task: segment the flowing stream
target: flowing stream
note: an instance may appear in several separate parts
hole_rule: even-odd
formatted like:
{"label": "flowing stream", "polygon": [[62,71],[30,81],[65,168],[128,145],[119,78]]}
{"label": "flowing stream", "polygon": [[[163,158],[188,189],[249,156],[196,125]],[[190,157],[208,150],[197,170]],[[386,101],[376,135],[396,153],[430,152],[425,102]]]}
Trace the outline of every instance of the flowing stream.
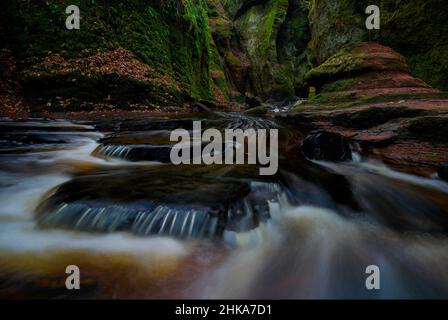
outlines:
{"label": "flowing stream", "polygon": [[[114,119],[83,122],[37,119],[22,122],[5,120],[0,123],[0,297],[5,298],[353,298],[448,298],[448,184],[434,177],[421,177],[396,171],[376,160],[357,155],[354,160],[340,163],[307,160],[302,156],[298,147],[307,129],[295,129],[271,120],[234,114],[197,115],[187,117]],[[180,128],[191,130],[192,120],[202,120],[205,128],[280,128],[280,167],[276,176],[260,176],[255,165],[172,165],[169,161],[171,129]],[[77,265],[81,271],[81,291],[68,291],[65,287],[67,265]],[[368,265],[377,265],[381,272],[381,290],[367,290],[365,284]]]}

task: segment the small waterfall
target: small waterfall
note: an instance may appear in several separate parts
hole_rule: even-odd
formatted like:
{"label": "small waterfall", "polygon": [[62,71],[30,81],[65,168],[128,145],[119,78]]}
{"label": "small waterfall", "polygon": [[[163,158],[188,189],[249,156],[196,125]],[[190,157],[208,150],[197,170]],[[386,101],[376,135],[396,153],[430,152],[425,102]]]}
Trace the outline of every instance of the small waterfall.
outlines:
{"label": "small waterfall", "polygon": [[186,208],[169,205],[154,205],[150,208],[142,209],[120,205],[110,205],[94,207],[87,204],[79,203],[65,203],[60,205],[54,210],[46,213],[39,221],[40,227],[53,227],[72,228],[76,230],[85,231],[105,232],[128,231],[135,234],[144,236],[155,235],[166,235],[178,238],[213,238],[218,235],[219,231],[218,226],[218,217],[213,215],[205,208]]}
{"label": "small waterfall", "polygon": [[140,212],[132,228],[139,234],[149,235],[152,234],[160,234],[183,238],[213,238],[218,232],[218,219],[216,216],[212,216],[205,210],[201,210],[189,209],[191,210],[174,209],[164,206],[160,206],[150,213]]}
{"label": "small waterfall", "polygon": [[[333,211],[317,207],[302,206],[284,210],[282,219],[275,224],[266,225],[256,234],[257,242],[234,249],[223,263],[206,273],[188,289],[186,294],[189,298],[210,299],[282,299],[383,299],[399,298],[405,299],[446,297],[448,284],[445,276],[448,258],[446,249],[447,239],[427,236],[423,237],[415,234],[401,235],[386,230],[380,226],[371,224],[363,220],[345,219]],[[381,290],[365,290],[366,267],[370,265],[377,265],[381,271]]]}
{"label": "small waterfall", "polygon": [[143,236],[160,235],[186,239],[194,238],[201,239],[215,239],[222,238],[224,231],[226,242],[233,244],[239,244],[239,235],[256,229],[271,219],[273,204],[288,204],[286,197],[281,185],[275,183],[251,182],[250,187],[252,191],[246,196],[215,208],[206,205],[192,204],[168,204],[145,201],[125,204],[102,204],[102,202],[86,201],[63,202],[54,206],[47,200],[40,204],[38,211],[38,223],[41,228],[57,228],[106,233],[123,231]]}
{"label": "small waterfall", "polygon": [[118,159],[132,162],[145,161],[154,161],[163,163],[167,163],[171,162],[170,158],[170,154],[172,146],[170,145],[107,145],[101,144],[93,151],[92,155],[101,158],[108,160],[113,159]]}
{"label": "small waterfall", "polygon": [[126,159],[129,153],[132,149],[132,147],[120,145],[101,145],[97,147],[97,149],[92,153],[96,156],[98,157],[107,158],[105,159],[111,158]]}
{"label": "small waterfall", "polygon": [[[281,149],[280,174],[270,177],[259,177],[257,166],[233,165],[148,165],[144,162],[137,165],[135,161],[162,161],[171,152],[165,128],[189,127],[191,120],[155,123],[138,119],[138,129],[145,133],[132,133],[135,124],[124,122],[120,125],[127,130],[98,141],[104,135],[87,127],[73,127],[68,123],[56,122],[54,129],[49,123],[33,122],[28,124],[12,123],[0,127],[0,137],[9,144],[0,158],[0,249],[3,258],[0,266],[1,294],[8,295],[12,286],[17,287],[17,296],[47,294],[51,297],[59,297],[49,285],[55,277],[64,277],[60,285],[64,288],[66,264],[74,263],[102,279],[94,289],[98,297],[130,298],[129,293],[139,292],[141,297],[155,296],[165,298],[237,298],[274,299],[309,298],[448,298],[448,252],[447,183],[437,179],[424,178],[400,172],[367,160],[338,163],[303,160],[296,149]],[[273,128],[272,120],[227,113],[224,121],[207,122],[220,128]],[[376,264],[381,270],[381,291],[370,291],[365,288],[366,268]],[[157,129],[165,132],[148,132]]]}

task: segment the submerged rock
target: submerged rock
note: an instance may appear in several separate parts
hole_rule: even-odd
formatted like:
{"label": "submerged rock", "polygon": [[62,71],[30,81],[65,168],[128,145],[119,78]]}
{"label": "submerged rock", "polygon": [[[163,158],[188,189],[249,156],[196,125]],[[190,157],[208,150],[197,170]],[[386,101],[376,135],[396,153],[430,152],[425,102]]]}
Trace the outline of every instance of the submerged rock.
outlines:
{"label": "submerged rock", "polygon": [[269,105],[264,105],[252,108],[251,108],[245,111],[244,113],[250,115],[265,115],[272,107]]}
{"label": "submerged rock", "polygon": [[442,179],[448,181],[448,162],[442,163],[444,164],[439,165],[438,170],[438,176]]}
{"label": "submerged rock", "polygon": [[352,159],[350,146],[347,140],[343,137],[339,135],[334,133],[321,130],[318,130],[313,132],[304,139],[301,149],[303,154],[310,159],[317,160],[340,161],[344,161]]}
{"label": "submerged rock", "polygon": [[261,99],[250,94],[247,94],[245,98],[245,101],[249,108],[255,108],[261,106],[262,102]]}

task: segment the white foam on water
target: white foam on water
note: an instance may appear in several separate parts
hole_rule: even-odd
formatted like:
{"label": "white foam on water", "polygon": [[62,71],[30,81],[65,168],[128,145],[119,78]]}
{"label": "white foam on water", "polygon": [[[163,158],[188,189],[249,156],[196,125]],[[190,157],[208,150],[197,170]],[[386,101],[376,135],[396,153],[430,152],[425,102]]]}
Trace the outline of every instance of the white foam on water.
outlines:
{"label": "white foam on water", "polygon": [[68,167],[72,164],[84,163],[105,166],[129,166],[136,167],[140,166],[157,165],[161,164],[160,162],[152,161],[131,162],[125,160],[112,158],[110,159],[106,159],[94,156],[93,152],[101,145],[96,141],[104,135],[98,136],[93,135],[89,137],[90,133],[86,135],[75,137],[70,145],[64,146],[63,149],[44,151],[34,152],[22,155],[22,157],[17,159],[18,161],[29,162],[37,162],[46,165],[66,165]]}
{"label": "white foam on water", "polygon": [[429,178],[422,177],[410,174],[397,171],[390,168],[385,165],[364,162],[360,163],[360,167],[365,168],[371,172],[384,176],[396,179],[407,182],[412,184],[430,188],[434,189],[448,193],[448,183],[444,181],[439,179]]}
{"label": "white foam on water", "polygon": [[[6,218],[9,220],[14,219],[20,220],[33,218],[32,213],[38,202],[44,195],[49,190],[54,187],[69,180],[71,178],[67,175],[55,175],[51,174],[49,175],[35,176],[28,178],[9,176],[8,179],[12,185],[0,189],[0,221]],[[0,175],[5,178],[4,174],[0,171]]]}
{"label": "white foam on water", "polygon": [[[282,219],[259,230],[260,239],[253,245],[240,247],[231,252],[224,262],[191,286],[185,295],[194,298],[221,299],[239,299],[350,298],[373,298],[377,299],[426,297],[439,295],[438,286],[448,291],[448,280],[445,276],[445,269],[448,265],[448,252],[442,248],[448,244],[448,238],[416,235],[403,236],[361,220],[349,220],[328,209],[306,206],[301,206],[285,210]],[[366,275],[365,270],[368,265],[376,265],[380,267],[382,283],[382,291],[368,291],[365,286]]]}
{"label": "white foam on water", "polygon": [[[184,256],[188,251],[187,244],[165,237],[156,237],[144,238],[122,233],[106,234],[96,234],[58,230],[42,230],[37,228],[33,212],[44,195],[53,188],[71,179],[69,172],[73,164],[84,163],[92,163],[102,165],[121,165],[130,163],[123,161],[107,161],[91,155],[98,145],[97,140],[104,135],[97,132],[73,132],[73,137],[68,144],[64,145],[64,149],[15,155],[14,162],[8,164],[13,167],[16,165],[18,169],[31,165],[35,168],[32,175],[26,172],[16,172],[0,171],[2,182],[0,189],[0,254],[5,258],[7,254],[26,253],[43,253],[49,250],[60,250],[64,251],[77,250],[84,250],[105,253],[114,253],[119,252],[140,254],[144,253],[159,257],[168,256]],[[94,129],[90,126],[77,125],[63,121],[57,121],[50,123],[37,122],[17,123],[10,123],[10,125],[37,126],[44,128],[54,125],[77,128]],[[39,172],[39,165],[45,165],[45,171]],[[48,165],[54,165],[54,170],[48,170]],[[62,132],[54,132],[55,136]]]}
{"label": "white foam on water", "polygon": [[0,251],[22,252],[27,251],[44,251],[50,249],[78,250],[82,249],[109,252],[121,251],[126,252],[150,252],[162,255],[181,255],[186,253],[186,247],[181,242],[162,237],[142,238],[124,234],[94,234],[55,230],[41,230],[36,227],[33,212],[39,201],[49,190],[58,185],[69,180],[70,176],[58,175],[42,175],[14,180],[14,176],[9,176],[12,185],[0,190],[0,236]]}
{"label": "white foam on water", "polygon": [[418,186],[429,188],[447,193],[448,193],[448,183],[440,179],[432,177],[427,178],[407,173],[397,171],[389,167],[381,162],[348,162],[336,163],[324,161],[312,161],[315,163],[336,172],[347,172],[340,169],[346,167],[358,168],[366,171],[367,172],[376,174],[387,178],[391,178],[397,180],[409,183]]}
{"label": "white foam on water", "polygon": [[[444,237],[396,234],[389,230],[360,220],[349,220],[328,209],[306,206],[290,207],[284,194],[277,201],[269,203],[272,219],[255,230],[240,234],[226,233],[235,246],[221,263],[211,268],[192,283],[185,293],[187,298],[339,298],[343,297],[384,298],[407,298],[432,296],[434,283],[448,293],[448,279],[445,275],[448,264],[448,239]],[[140,237],[123,233],[100,234],[37,228],[32,212],[44,194],[54,187],[70,179],[68,171],[74,163],[84,162],[105,165],[122,165],[130,162],[120,161],[107,161],[91,155],[98,145],[97,140],[99,136],[87,133],[91,136],[79,136],[63,150],[17,155],[16,161],[28,161],[36,166],[32,176],[0,171],[2,182],[0,190],[0,267],[5,266],[13,257],[41,257],[49,265],[56,262],[49,253],[54,251],[66,253],[90,252],[97,253],[99,258],[105,255],[130,254],[142,259],[145,271],[160,258],[181,258],[192,253],[192,244],[166,237]],[[448,184],[437,180],[400,173],[383,166],[363,162],[337,164],[315,162],[335,171],[348,166],[391,178],[414,184],[448,192]],[[379,293],[368,292],[364,287],[365,267],[371,264],[380,266],[384,285]],[[54,173],[39,173],[39,164],[58,165]],[[10,266],[28,268],[27,260],[17,259]],[[24,166],[22,162],[17,167]]]}
{"label": "white foam on water", "polygon": [[50,230],[46,229],[42,230],[36,228],[34,221],[23,221],[19,222],[4,222],[0,223],[0,252],[43,252],[49,250],[62,250],[66,251],[75,250],[82,250],[97,251],[103,253],[112,253],[116,252],[156,254],[158,256],[181,256],[187,254],[187,246],[179,241],[165,237],[140,237],[129,235],[124,233],[102,234],[96,234],[58,230]]}

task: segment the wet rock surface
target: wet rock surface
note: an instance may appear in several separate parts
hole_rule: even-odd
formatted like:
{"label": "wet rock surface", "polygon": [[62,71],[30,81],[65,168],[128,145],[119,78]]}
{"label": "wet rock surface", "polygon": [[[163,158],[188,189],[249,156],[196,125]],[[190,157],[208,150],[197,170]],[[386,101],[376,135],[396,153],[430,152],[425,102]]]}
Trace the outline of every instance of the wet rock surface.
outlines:
{"label": "wet rock surface", "polygon": [[[57,228],[104,233],[122,231],[145,236],[154,235],[167,235],[177,238],[196,238],[221,239],[225,232],[246,232],[256,228],[262,223],[270,219],[269,208],[269,201],[278,201],[281,188],[277,177],[260,178],[258,166],[206,165],[172,165],[170,157],[171,150],[176,142],[170,141],[170,134],[172,129],[182,128],[192,132],[194,117],[175,119],[122,119],[93,121],[91,125],[106,132],[105,136],[98,140],[99,144],[90,155],[111,164],[116,159],[120,160],[115,168],[94,168],[59,186],[51,196],[42,202],[37,211],[39,226],[43,228]],[[236,114],[218,114],[201,120],[203,129],[212,127],[222,130],[226,128],[268,128],[272,124],[269,120],[248,116],[240,116]],[[148,160],[165,164],[147,164]],[[134,168],[130,165],[137,162],[143,162]]]}
{"label": "wet rock surface", "polygon": [[439,164],[438,171],[437,171],[440,178],[445,180],[448,181],[448,162],[446,162],[440,165]]}
{"label": "wet rock surface", "polygon": [[407,100],[404,96],[402,100],[396,101],[361,103],[353,107],[339,108],[334,109],[305,106],[300,110],[293,110],[286,115],[279,115],[279,119],[286,118],[287,122],[296,126],[303,125],[312,130],[324,130],[341,135],[349,139],[372,158],[382,160],[400,170],[404,170],[421,175],[430,175],[435,173],[439,164],[448,161],[448,147],[446,143],[446,121],[448,113],[448,99],[433,99],[417,97]]}
{"label": "wet rock surface", "polygon": [[435,142],[448,143],[448,115],[441,115],[435,116],[422,117],[411,120],[404,130],[403,135],[405,137],[410,136],[417,139]]}
{"label": "wet rock surface", "polygon": [[301,149],[303,153],[307,158],[315,160],[342,161],[351,160],[351,152],[350,147],[348,141],[344,137],[334,133],[321,130],[317,130],[310,133],[304,140],[302,144]]}
{"label": "wet rock surface", "polygon": [[318,103],[335,103],[339,104],[363,100],[380,100],[387,96],[401,95],[402,97],[429,94],[436,94],[440,92],[410,74],[405,58],[390,48],[371,42],[362,42],[345,46],[339,52],[317,67],[311,70],[306,76],[307,82],[317,88],[318,94],[314,101]]}
{"label": "wet rock surface", "polygon": [[369,129],[386,123],[393,120],[403,118],[412,118],[426,114],[425,110],[414,109],[405,107],[372,107],[352,112],[342,112],[333,116],[331,120],[335,125],[357,129]]}
{"label": "wet rock surface", "polygon": [[[445,90],[447,89],[446,52],[447,35],[448,26],[444,23],[448,12],[447,6],[439,0],[414,0],[410,3],[397,5],[393,0],[381,0],[376,3],[381,9],[381,32],[372,32],[366,29],[364,24],[365,18],[365,9],[369,3],[352,0],[322,0],[313,2],[313,9],[310,15],[310,20],[313,27],[311,31],[312,37],[311,44],[319,65],[335,54],[348,43],[354,43],[362,41],[375,41],[390,47],[406,57],[411,66],[412,74],[435,87]],[[422,24],[415,23],[418,19]]]}
{"label": "wet rock surface", "polygon": [[[262,274],[249,284],[255,295],[294,297],[301,279],[292,263],[302,263],[314,271],[316,265],[308,259],[333,247],[330,256],[336,259],[335,265],[344,267],[376,246],[379,237],[385,244],[380,251],[390,261],[403,252],[403,244],[411,238],[441,239],[448,234],[447,184],[439,179],[423,178],[394,171],[385,166],[370,164],[363,149],[358,151],[356,161],[308,162],[298,151],[299,145],[318,123],[318,118],[299,124],[229,113],[213,124],[220,128],[280,128],[279,173],[273,176],[260,176],[257,165],[173,165],[129,161],[122,157],[119,162],[110,157],[96,157],[92,150],[106,146],[147,147],[166,147],[168,129],[144,130],[142,124],[150,125],[151,119],[138,119],[135,132],[128,123],[123,131],[116,128],[112,120],[104,134],[88,131],[96,124],[91,122],[84,132],[72,131],[70,140],[56,150],[28,150],[18,156],[9,151],[0,157],[0,195],[7,205],[2,206],[0,226],[2,237],[0,245],[12,251],[0,268],[0,295],[19,295],[27,297],[68,297],[64,285],[65,278],[54,276],[51,270],[57,269],[57,274],[73,261],[84,271],[81,285],[87,289],[80,296],[90,298],[131,297],[164,297],[185,297],[185,288],[211,281],[224,272],[230,272],[224,277],[230,288],[236,285],[233,279],[243,271],[243,278],[261,266]],[[49,277],[34,273],[34,264],[22,263],[31,259],[50,270]],[[337,140],[357,132],[354,128],[345,128],[345,135],[329,134]],[[33,201],[27,214],[20,202],[34,197]],[[52,129],[46,133],[63,138],[68,132]],[[443,243],[439,243],[433,261],[440,261],[440,252],[444,252]],[[421,272],[420,267],[415,274],[410,274],[411,284]],[[419,256],[406,255],[412,262],[421,260]],[[324,146],[333,140],[327,136],[326,140],[318,142]],[[426,270],[432,274],[431,262]],[[4,272],[16,268],[15,274]],[[402,259],[397,265],[402,272]],[[349,250],[356,245],[360,250]]]}
{"label": "wet rock surface", "polygon": [[[44,228],[53,227],[78,230],[102,232],[125,231],[142,235],[152,235],[157,234],[183,238],[210,238],[221,237],[224,230],[249,230],[257,227],[259,223],[270,219],[267,200],[276,198],[278,191],[272,181],[249,182],[238,177],[237,173],[222,168],[192,167],[167,165],[162,167],[157,166],[152,169],[128,169],[99,171],[88,176],[74,179],[60,186],[54,194],[41,205],[38,211],[39,225]],[[222,170],[227,173],[222,177]]]}

